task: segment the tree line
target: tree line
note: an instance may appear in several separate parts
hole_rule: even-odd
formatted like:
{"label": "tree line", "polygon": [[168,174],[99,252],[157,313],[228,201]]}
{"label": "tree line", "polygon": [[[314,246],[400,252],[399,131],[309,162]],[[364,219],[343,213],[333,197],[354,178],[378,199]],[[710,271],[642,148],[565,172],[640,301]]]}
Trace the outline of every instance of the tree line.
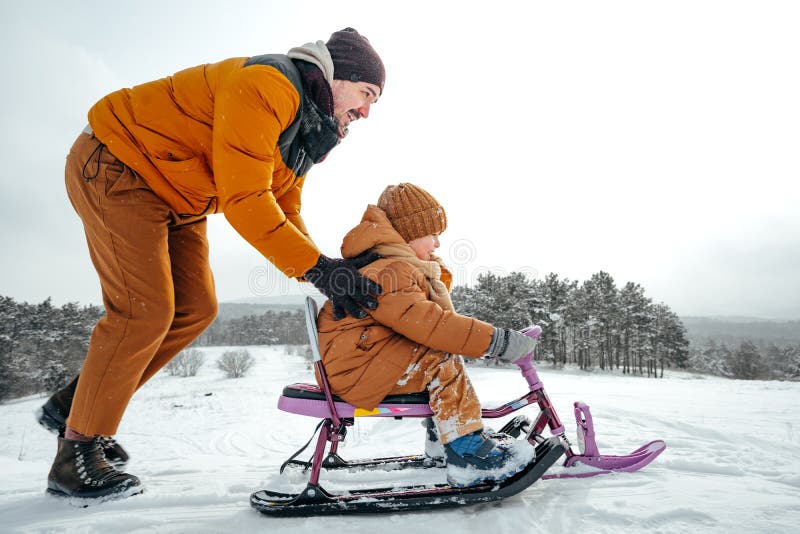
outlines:
{"label": "tree line", "polygon": [[[662,376],[664,367],[677,367],[730,378],[800,380],[800,345],[755,344],[749,339],[731,347],[712,339],[689,347],[686,330],[679,317],[666,304],[653,302],[639,284],[629,282],[618,288],[610,274],[600,271],[581,283],[549,274],[542,279],[530,279],[520,272],[504,276],[488,273],[480,275],[473,286],[455,286],[452,293],[453,304],[458,311],[501,327],[519,329],[534,323],[544,327],[537,353],[539,359],[557,366],[576,365],[581,369],[620,370],[626,374]],[[102,307],[70,303],[55,308],[49,298],[39,304],[18,303],[13,298],[0,296],[0,400],[55,390],[75,376],[83,363],[93,327],[103,314]],[[302,310],[283,310],[232,318],[219,318],[194,342],[192,346],[304,345],[308,342]]]}
{"label": "tree line", "polygon": [[504,276],[487,273],[479,275],[474,287],[456,286],[452,293],[453,303],[460,312],[502,327],[520,329],[533,323],[543,327],[537,357],[550,361],[556,366],[575,364],[581,369],[598,368],[602,370],[621,369],[623,373],[663,377],[664,367],[686,368],[688,361],[688,342],[685,329],[679,318],[666,304],[653,302],[639,284],[629,282],[619,289],[610,274],[601,271],[582,282],[562,278],[552,273],[541,279],[531,279],[522,273],[514,273]]}
{"label": "tree line", "polygon": [[[9,297],[0,296],[0,401],[32,394],[55,391],[73,378],[79,371],[85,358],[93,327],[104,314],[103,308],[94,305],[82,306],[76,303],[69,303],[59,307],[53,306],[50,298],[39,304],[20,303]],[[307,343],[304,315],[300,310],[272,312],[226,320],[217,320],[192,344],[197,346],[222,345],[268,345],[279,344],[298,345]]]}
{"label": "tree line", "polygon": [[248,315],[241,317],[225,319],[219,317],[194,341],[193,346],[230,346],[257,345],[298,345],[307,343],[308,339],[304,316],[302,310],[282,311],[275,311],[269,310],[259,315]]}
{"label": "tree line", "polygon": [[763,343],[755,343],[749,340],[741,341],[736,348],[729,348],[725,342],[721,343],[713,339],[707,339],[704,343],[692,347],[690,354],[690,365],[693,370],[703,373],[732,378],[747,379],[782,380],[800,380],[800,344],[780,346],[773,342]]}
{"label": "tree line", "polygon": [[59,307],[53,306],[50,298],[39,304],[17,303],[13,298],[0,296],[0,400],[41,392],[53,391],[72,379],[80,368],[85,357],[93,326],[103,314],[102,308],[95,306],[81,306],[75,303],[69,303]]}

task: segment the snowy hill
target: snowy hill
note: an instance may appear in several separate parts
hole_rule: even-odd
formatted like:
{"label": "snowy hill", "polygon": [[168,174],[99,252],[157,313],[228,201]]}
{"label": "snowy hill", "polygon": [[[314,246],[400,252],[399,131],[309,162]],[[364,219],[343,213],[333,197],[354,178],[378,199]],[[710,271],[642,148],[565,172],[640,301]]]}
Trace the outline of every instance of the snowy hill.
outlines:
{"label": "snowy hill", "polygon": [[[142,495],[81,510],[44,493],[46,478],[55,450],[55,438],[36,425],[32,413],[44,400],[30,397],[0,406],[0,532],[186,532],[197,533],[256,532],[327,532],[337,524],[351,533],[450,532],[559,532],[599,533],[794,532],[800,521],[800,441],[794,417],[800,398],[800,383],[734,381],[672,373],[662,380],[540,369],[540,374],[573,440],[572,401],[582,399],[592,407],[601,453],[628,453],[649,439],[663,438],[669,447],[655,462],[638,473],[574,479],[540,481],[521,494],[501,503],[443,511],[351,517],[344,524],[335,518],[276,519],[263,516],[249,508],[249,493],[262,488],[297,491],[304,483],[302,472],[278,475],[278,466],[309,438],[317,421],[277,411],[276,400],[285,384],[313,379],[302,358],[287,355],[281,347],[250,347],[257,362],[246,378],[227,380],[214,364],[224,348],[206,348],[207,360],[197,377],[186,378],[158,375],[134,397],[117,436],[133,456],[128,470],[142,479],[147,491]],[[341,451],[345,458],[381,456],[422,451],[423,431],[417,420],[359,420]],[[493,406],[525,392],[525,382],[511,369],[469,368],[483,405]],[[322,485],[331,490],[401,481],[444,481],[441,470],[424,473],[323,474]],[[502,423],[496,420],[488,423],[497,429]]]}

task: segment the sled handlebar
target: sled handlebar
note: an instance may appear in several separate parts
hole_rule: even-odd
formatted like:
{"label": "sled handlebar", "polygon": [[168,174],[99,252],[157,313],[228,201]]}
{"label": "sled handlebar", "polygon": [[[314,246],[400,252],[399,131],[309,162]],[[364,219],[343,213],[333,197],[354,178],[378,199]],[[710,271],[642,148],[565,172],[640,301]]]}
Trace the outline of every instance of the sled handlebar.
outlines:
{"label": "sled handlebar", "polygon": [[[549,426],[553,434],[557,436],[563,436],[564,431],[564,427],[555,411],[549,398],[544,391],[544,387],[532,362],[532,359],[536,349],[535,344],[533,349],[522,358],[513,362],[515,364],[520,367],[522,374],[529,386],[530,392],[539,392],[536,398],[542,413],[540,416],[540,421],[537,421],[536,426],[542,425],[536,432],[543,430],[545,426]],[[520,331],[525,335],[537,342],[542,330],[540,326],[530,326]]]}
{"label": "sled handlebar", "polygon": [[[532,363],[532,358],[535,351],[535,346],[534,349],[522,358],[513,362],[515,364],[519,366],[523,375],[528,383],[531,391],[535,391],[543,388],[543,386],[536,370]],[[531,326],[522,330],[520,332],[537,342],[542,330],[540,326]]]}

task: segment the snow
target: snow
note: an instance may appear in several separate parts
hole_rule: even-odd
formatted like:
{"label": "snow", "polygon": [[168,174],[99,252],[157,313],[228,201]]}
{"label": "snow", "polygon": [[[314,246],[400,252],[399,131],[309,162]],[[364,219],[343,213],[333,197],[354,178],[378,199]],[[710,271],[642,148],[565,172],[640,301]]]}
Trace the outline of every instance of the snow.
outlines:
{"label": "snow", "polygon": [[[546,479],[504,502],[437,511],[351,517],[345,524],[323,517],[277,519],[261,515],[249,507],[249,494],[256,490],[299,491],[306,477],[298,468],[278,475],[278,466],[308,440],[318,420],[280,412],[275,405],[284,385],[313,379],[301,357],[287,355],[284,347],[248,347],[256,362],[246,377],[227,380],[214,363],[228,347],[205,348],[206,362],[196,377],[184,378],[159,374],[134,397],[117,436],[132,456],[128,470],[142,479],[145,494],[81,509],[44,493],[47,475],[55,450],[55,438],[35,424],[33,413],[44,400],[34,396],[0,405],[0,524],[1,532],[178,532],[211,533],[268,531],[273,532],[325,532],[340,524],[352,533],[447,532],[727,532],[795,532],[800,520],[800,459],[794,415],[800,400],[799,383],[730,380],[668,371],[666,379],[628,378],[613,374],[554,371],[543,365],[538,371],[573,441],[577,442],[571,402],[581,399],[591,406],[600,453],[625,454],[654,439],[665,439],[668,449],[643,471],[576,479]],[[340,454],[350,459],[422,452],[426,433],[417,419],[363,419],[352,428]],[[445,480],[444,469],[417,474],[405,472],[323,473],[322,482],[328,491]],[[493,406],[525,393],[525,382],[514,369],[468,368],[483,406]],[[500,428],[504,420],[486,420],[489,427]],[[517,413],[535,414],[535,408],[528,407]]]}

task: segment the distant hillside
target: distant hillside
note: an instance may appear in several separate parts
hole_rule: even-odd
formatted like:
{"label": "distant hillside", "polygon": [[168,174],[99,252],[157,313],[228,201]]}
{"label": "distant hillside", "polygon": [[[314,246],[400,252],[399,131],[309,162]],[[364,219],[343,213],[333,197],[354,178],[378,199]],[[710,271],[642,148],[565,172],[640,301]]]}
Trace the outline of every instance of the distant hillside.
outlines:
{"label": "distant hillside", "polygon": [[306,293],[300,294],[292,294],[274,295],[251,297],[237,299],[227,302],[235,304],[252,304],[274,306],[279,305],[298,306],[302,306],[307,296],[311,296],[319,301],[325,299],[318,291],[309,289]]}
{"label": "distant hillside", "polygon": [[686,316],[680,318],[687,330],[687,336],[692,344],[703,344],[709,339],[732,345],[748,340],[758,343],[774,343],[778,345],[800,344],[800,321],[778,321],[741,317],[723,318]]}
{"label": "distant hillside", "polygon": [[[790,321],[781,321],[747,317],[711,317],[685,316],[680,318],[687,330],[687,337],[693,345],[700,345],[710,339],[732,345],[737,344],[744,340],[750,340],[754,342],[774,343],[778,345],[800,344],[800,320]],[[260,315],[268,311],[291,311],[303,309],[306,295],[293,294],[288,295],[253,297],[219,303],[219,319],[224,320],[234,319],[250,315]],[[321,294],[310,295],[321,305],[325,299]]]}
{"label": "distant hillside", "polygon": [[[276,311],[274,312],[302,310],[307,295],[282,295],[274,296],[254,297],[219,303],[219,309],[218,320],[225,320],[235,319],[250,315],[260,315],[268,311]],[[321,305],[325,298],[320,294],[316,295],[310,295]]]}

